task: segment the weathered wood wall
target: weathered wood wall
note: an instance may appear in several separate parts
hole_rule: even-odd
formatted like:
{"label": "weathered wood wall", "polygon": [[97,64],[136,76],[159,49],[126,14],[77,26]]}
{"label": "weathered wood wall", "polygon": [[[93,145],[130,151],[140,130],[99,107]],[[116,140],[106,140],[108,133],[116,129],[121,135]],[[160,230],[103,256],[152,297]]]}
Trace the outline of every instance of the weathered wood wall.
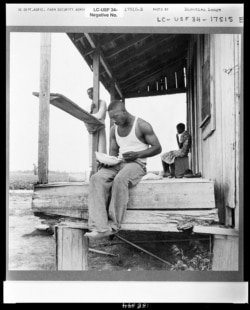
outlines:
{"label": "weathered wood wall", "polygon": [[[239,157],[238,153],[239,149],[240,134],[239,129],[239,118],[240,110],[239,106],[240,72],[241,68],[240,59],[240,35],[236,34],[212,34],[210,37],[210,63],[211,67],[210,76],[210,91],[211,117],[206,126],[201,127],[202,91],[201,58],[200,37],[194,36],[192,46],[197,43],[196,51],[197,65],[198,88],[195,92],[195,101],[188,106],[189,114],[188,121],[193,118],[191,104],[196,105],[196,109],[198,116],[196,127],[197,132],[191,132],[195,135],[194,140],[198,139],[196,146],[198,150],[196,161],[198,161],[198,168],[202,173],[203,177],[214,180],[215,184],[215,193],[216,205],[219,210],[219,215],[222,223],[229,225],[233,225],[233,210],[235,207],[237,213],[239,207],[238,198],[238,177]],[[191,85],[188,90],[192,92]],[[189,54],[189,59],[193,56]]]}

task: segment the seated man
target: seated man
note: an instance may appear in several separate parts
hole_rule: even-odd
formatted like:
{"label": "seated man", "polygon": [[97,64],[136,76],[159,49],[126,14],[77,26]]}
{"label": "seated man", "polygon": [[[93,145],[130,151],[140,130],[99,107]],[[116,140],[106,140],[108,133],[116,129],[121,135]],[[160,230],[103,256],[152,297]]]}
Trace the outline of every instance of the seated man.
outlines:
{"label": "seated man", "polygon": [[110,131],[110,155],[119,157],[122,161],[115,165],[102,167],[90,178],[88,208],[89,213],[88,224],[90,232],[85,234],[87,237],[100,237],[107,236],[118,231],[121,227],[121,223],[124,217],[129,197],[129,187],[134,186],[139,183],[141,179],[146,173],[146,165],[147,157],[155,156],[161,152],[161,146],[157,137],[154,132],[152,127],[149,123],[142,119],[132,115],[126,110],[124,101],[114,100],[109,104],[108,111],[110,118],[114,123]]}
{"label": "seated man", "polygon": [[164,153],[161,157],[163,169],[162,177],[174,177],[175,175],[175,163],[175,158],[179,158],[187,156],[189,152],[191,145],[191,135],[186,131],[185,130],[185,126],[182,122],[176,125],[177,131],[176,138],[179,149],[177,150],[172,151]]}

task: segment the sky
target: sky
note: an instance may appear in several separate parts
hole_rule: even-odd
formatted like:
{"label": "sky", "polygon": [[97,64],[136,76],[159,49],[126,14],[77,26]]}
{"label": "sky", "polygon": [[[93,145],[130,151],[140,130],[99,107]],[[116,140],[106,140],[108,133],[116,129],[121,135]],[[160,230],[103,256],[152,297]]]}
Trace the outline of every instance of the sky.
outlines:
{"label": "sky", "polygon": [[[38,163],[38,133],[39,99],[31,94],[35,91],[39,92],[40,66],[40,33],[33,33],[19,32],[10,34],[10,71],[9,118],[9,171],[24,170],[33,170],[33,164]],[[51,71],[50,92],[64,95],[84,109],[89,111],[91,102],[87,95],[87,89],[93,85],[93,74],[82,57],[69,38],[65,33],[52,33],[51,40]],[[85,126],[81,121],[55,107],[50,104],[49,145],[49,171],[83,172],[89,169],[89,163],[88,142],[89,136]],[[152,126],[162,146],[163,152],[178,148],[175,137],[176,131],[176,124],[180,122],[186,123],[186,94],[177,94],[149,97],[126,99],[125,103],[128,111],[132,114],[140,117],[149,122]],[[148,159],[148,170],[158,171],[162,169],[160,155]],[[110,96],[101,83],[100,88],[100,98],[110,103]],[[107,113],[106,123],[107,138],[109,134],[109,118]]]}

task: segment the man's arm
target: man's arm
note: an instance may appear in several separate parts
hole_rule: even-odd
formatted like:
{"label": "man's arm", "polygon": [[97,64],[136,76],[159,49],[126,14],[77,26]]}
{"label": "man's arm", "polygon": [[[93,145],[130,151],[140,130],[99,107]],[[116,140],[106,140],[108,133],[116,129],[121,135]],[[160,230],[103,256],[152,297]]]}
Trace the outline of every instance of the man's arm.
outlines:
{"label": "man's arm", "polygon": [[99,108],[98,112],[94,113],[92,113],[93,116],[100,120],[105,120],[107,108],[106,102],[102,100],[99,100]]}
{"label": "man's arm", "polygon": [[178,146],[180,149],[182,147],[182,143],[180,143],[178,134],[176,134],[176,138]]}
{"label": "man's arm", "polygon": [[115,126],[113,125],[110,130],[110,144],[109,155],[112,156],[118,156],[119,152],[119,147],[116,141],[115,136]]}
{"label": "man's arm", "polygon": [[149,148],[143,151],[135,152],[128,152],[124,154],[123,155],[124,159],[128,161],[132,161],[137,159],[138,158],[143,158],[152,157],[162,152],[162,148],[158,139],[153,130],[152,126],[147,122],[142,120],[138,124],[139,129],[140,137],[142,141],[150,146]]}
{"label": "man's arm", "polygon": [[175,151],[174,152],[175,156],[178,157],[182,157],[187,156],[190,150],[191,144],[191,137],[190,135],[188,136],[187,137],[183,143],[182,147],[179,150]]}

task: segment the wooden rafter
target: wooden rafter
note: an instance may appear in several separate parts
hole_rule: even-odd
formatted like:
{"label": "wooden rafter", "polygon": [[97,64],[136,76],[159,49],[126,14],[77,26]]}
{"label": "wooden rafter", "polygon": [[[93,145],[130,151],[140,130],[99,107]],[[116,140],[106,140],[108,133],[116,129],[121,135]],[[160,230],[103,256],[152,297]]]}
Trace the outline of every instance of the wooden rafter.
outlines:
{"label": "wooden rafter", "polygon": [[[157,55],[149,60],[146,57],[145,60],[141,62],[135,61],[129,65],[125,67],[125,71],[122,71],[121,75],[118,75],[117,73],[118,80],[119,78],[121,85],[124,81],[124,79],[122,79],[122,76],[132,75],[131,72],[128,71],[132,70],[138,73],[138,75],[140,71],[150,68],[156,67],[157,65],[158,64],[162,62],[164,63],[168,55],[167,51],[169,50],[169,46],[166,46],[166,45],[161,48],[161,54]],[[184,45],[180,45],[182,46],[179,46],[178,50],[182,50],[186,47]]]}
{"label": "wooden rafter", "polygon": [[125,93],[125,97],[127,98],[144,97],[153,96],[162,95],[173,94],[180,93],[184,93],[186,92],[186,88],[179,88],[177,89],[171,89],[156,91],[157,90],[151,91],[133,91]]}
{"label": "wooden rafter", "polygon": [[74,35],[73,40],[76,42],[80,41],[84,36],[84,34],[82,33],[78,33],[80,34],[77,33],[75,34]]}

